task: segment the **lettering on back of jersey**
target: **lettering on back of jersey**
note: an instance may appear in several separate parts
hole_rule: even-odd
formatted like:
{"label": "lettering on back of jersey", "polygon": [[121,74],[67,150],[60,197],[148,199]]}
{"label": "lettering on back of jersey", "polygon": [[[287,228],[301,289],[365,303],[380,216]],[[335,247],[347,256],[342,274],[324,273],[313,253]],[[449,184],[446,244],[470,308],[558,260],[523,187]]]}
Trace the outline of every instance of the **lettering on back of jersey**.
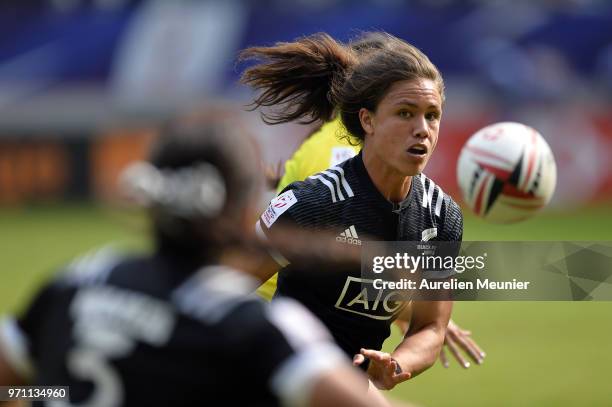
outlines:
{"label": "lettering on back of jersey", "polygon": [[404,303],[401,292],[379,289],[375,289],[373,285],[374,280],[369,279],[365,279],[349,276],[346,279],[342,292],[341,292],[335,305],[336,309],[360,315],[377,320],[388,320],[394,317],[401,309]]}
{"label": "lettering on back of jersey", "polygon": [[140,293],[107,286],[95,286],[80,290],[71,304],[70,313],[75,322],[73,334],[77,340],[91,348],[95,348],[102,353],[109,356],[116,356],[123,355],[132,351],[136,341],[147,343],[155,346],[161,346],[168,341],[174,328],[176,316],[169,305],[162,301]]}
{"label": "lettering on back of jersey", "polygon": [[268,228],[288,209],[296,203],[297,203],[297,199],[294,194],[293,190],[288,190],[278,196],[271,201],[270,204],[264,213],[262,214],[261,219]]}

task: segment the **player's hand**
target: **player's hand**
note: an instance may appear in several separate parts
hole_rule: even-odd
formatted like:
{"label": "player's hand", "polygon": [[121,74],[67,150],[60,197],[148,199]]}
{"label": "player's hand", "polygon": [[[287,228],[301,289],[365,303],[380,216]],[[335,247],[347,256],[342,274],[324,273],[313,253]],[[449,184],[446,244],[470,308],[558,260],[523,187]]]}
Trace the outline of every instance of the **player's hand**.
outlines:
{"label": "player's hand", "polygon": [[482,364],[486,355],[485,353],[471,337],[471,332],[463,329],[450,320],[447,329],[443,348],[440,353],[440,361],[445,368],[449,368],[449,362],[444,348],[448,348],[451,353],[461,366],[465,368],[469,368],[471,364],[464,356],[461,351],[462,350],[473,361],[478,364]]}
{"label": "player's hand", "polygon": [[360,353],[356,355],[353,360],[353,365],[358,366],[362,364],[367,357],[370,361],[367,372],[369,378],[378,389],[389,390],[399,383],[407,380],[411,377],[411,373],[402,371],[396,360],[393,359],[389,353],[366,349],[361,349]]}

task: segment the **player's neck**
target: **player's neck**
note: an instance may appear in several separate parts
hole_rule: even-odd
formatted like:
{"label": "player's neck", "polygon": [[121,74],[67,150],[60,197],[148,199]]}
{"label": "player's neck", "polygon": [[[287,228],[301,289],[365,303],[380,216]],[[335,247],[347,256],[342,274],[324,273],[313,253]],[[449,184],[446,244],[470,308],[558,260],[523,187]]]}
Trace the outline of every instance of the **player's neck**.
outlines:
{"label": "player's neck", "polygon": [[406,176],[396,171],[373,154],[368,154],[363,150],[362,158],[367,172],[370,178],[377,189],[388,201],[396,203],[401,202],[406,198],[410,190],[412,180],[412,176]]}

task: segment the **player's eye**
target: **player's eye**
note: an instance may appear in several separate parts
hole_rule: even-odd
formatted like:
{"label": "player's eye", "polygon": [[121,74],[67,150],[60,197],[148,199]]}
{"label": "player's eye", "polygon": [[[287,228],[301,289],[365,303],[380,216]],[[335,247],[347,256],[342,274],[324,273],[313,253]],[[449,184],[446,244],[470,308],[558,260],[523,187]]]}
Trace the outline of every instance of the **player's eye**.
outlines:
{"label": "player's eye", "polygon": [[426,114],[426,119],[429,121],[434,121],[439,120],[440,116],[440,113],[438,112],[430,112]]}
{"label": "player's eye", "polygon": [[400,110],[398,114],[399,114],[400,117],[404,117],[409,118],[407,117],[412,117],[412,115],[410,111],[406,110]]}

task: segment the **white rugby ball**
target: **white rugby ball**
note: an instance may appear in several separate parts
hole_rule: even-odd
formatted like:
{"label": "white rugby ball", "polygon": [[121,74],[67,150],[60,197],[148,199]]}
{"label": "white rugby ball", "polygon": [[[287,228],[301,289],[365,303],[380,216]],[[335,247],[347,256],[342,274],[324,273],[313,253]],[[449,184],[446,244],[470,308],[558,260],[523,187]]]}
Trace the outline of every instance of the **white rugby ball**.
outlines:
{"label": "white rugby ball", "polygon": [[554,192],[557,175],[554,157],[549,146],[540,133],[528,126],[514,122],[502,122],[487,126],[473,134],[463,147],[458,161],[457,172],[458,183],[464,200],[477,216],[494,223],[510,223],[527,219],[549,203]]}

